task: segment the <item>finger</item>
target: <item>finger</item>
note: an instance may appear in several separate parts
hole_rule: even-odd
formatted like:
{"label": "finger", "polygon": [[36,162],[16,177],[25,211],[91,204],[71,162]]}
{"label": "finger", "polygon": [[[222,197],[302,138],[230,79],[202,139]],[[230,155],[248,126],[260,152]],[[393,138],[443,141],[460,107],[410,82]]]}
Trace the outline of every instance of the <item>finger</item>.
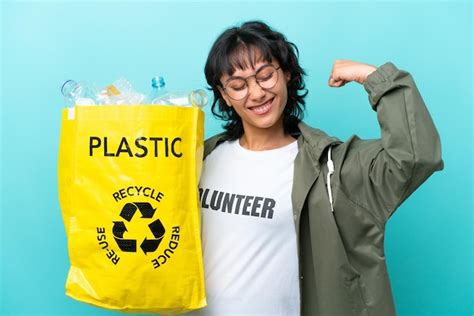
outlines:
{"label": "finger", "polygon": [[330,77],[328,81],[328,85],[331,86],[332,86],[336,84],[338,80],[337,81],[334,77]]}
{"label": "finger", "polygon": [[337,80],[333,78],[330,78],[329,82],[328,83],[329,86],[334,87],[340,87],[346,84],[348,82],[344,80]]}

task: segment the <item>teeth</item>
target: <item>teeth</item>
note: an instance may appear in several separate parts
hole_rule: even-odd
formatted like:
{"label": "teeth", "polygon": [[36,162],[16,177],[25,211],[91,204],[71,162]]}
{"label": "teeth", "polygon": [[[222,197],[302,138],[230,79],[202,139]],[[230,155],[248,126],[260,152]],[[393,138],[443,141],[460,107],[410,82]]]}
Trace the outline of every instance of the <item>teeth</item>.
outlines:
{"label": "teeth", "polygon": [[257,107],[252,107],[251,110],[258,113],[263,113],[267,111],[270,107],[271,105],[271,101],[273,100],[269,100],[269,101],[262,105]]}

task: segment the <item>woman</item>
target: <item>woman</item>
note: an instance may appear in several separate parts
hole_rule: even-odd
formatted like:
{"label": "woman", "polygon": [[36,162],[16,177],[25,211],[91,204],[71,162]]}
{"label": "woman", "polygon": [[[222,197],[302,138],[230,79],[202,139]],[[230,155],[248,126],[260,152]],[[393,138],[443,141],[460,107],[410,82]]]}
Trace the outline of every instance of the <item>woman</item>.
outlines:
{"label": "woman", "polygon": [[344,143],[302,123],[306,92],[303,78],[304,72],[298,62],[296,46],[262,22],[254,21],[224,31],[211,48],[205,68],[206,78],[214,93],[213,114],[226,121],[225,132],[206,140],[204,166],[200,184],[204,265],[208,306],[199,312],[206,315],[395,315],[395,310],[385,263],[383,244],[385,223],[399,205],[424,181],[435,171],[443,168],[438,134],[411,76],[390,63],[378,67],[351,61],[335,61],[329,80],[329,86],[340,87],[352,80],[362,84],[368,93],[371,106],[376,111],[382,134],[379,140],[362,140],[354,136]]}

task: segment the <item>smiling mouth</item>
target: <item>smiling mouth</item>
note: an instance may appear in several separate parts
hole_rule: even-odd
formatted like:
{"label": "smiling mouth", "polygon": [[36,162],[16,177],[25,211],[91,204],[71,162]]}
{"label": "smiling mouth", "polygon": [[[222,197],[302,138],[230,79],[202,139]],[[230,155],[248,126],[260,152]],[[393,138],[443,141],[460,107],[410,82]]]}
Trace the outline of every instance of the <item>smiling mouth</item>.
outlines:
{"label": "smiling mouth", "polygon": [[263,104],[258,106],[251,107],[248,109],[255,113],[260,115],[263,114],[267,113],[270,109],[272,105],[274,98],[272,98]]}

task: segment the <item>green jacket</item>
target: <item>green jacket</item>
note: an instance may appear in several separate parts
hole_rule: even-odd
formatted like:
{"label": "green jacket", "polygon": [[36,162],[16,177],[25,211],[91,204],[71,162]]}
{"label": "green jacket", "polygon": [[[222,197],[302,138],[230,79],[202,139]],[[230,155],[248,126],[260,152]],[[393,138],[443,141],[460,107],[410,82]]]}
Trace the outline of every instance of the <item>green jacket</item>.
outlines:
{"label": "green jacket", "polygon": [[[298,239],[300,269],[301,315],[396,315],[385,261],[384,248],[385,223],[402,202],[435,171],[443,169],[443,164],[438,133],[410,74],[397,69],[392,63],[386,63],[369,76],[364,84],[371,105],[377,114],[382,136],[379,140],[361,140],[355,135],[344,143],[300,122],[297,138],[299,151],[295,160],[292,198],[295,226]],[[330,178],[334,212],[332,211],[326,184],[328,169],[326,164],[328,157],[327,152],[331,145],[335,171]],[[226,137],[222,133],[205,141],[205,157]]]}

